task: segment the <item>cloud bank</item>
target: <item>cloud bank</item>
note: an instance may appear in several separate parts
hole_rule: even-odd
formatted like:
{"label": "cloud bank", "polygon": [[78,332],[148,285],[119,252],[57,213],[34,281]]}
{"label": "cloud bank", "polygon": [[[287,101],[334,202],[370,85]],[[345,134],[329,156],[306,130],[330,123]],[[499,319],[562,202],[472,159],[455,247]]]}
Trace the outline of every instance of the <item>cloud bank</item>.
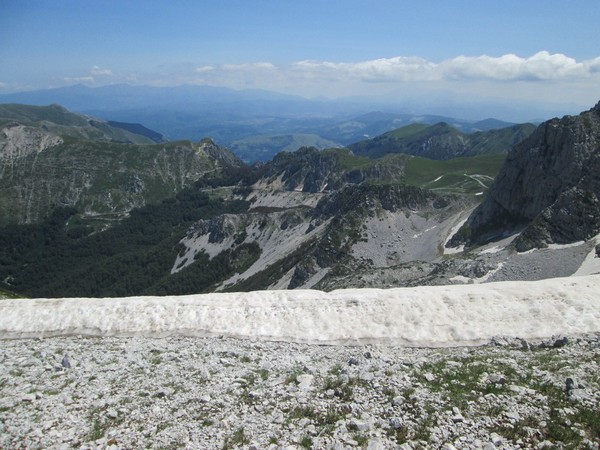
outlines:
{"label": "cloud bank", "polygon": [[[277,64],[266,61],[239,63],[193,65],[185,64],[170,67],[160,66],[160,71],[120,74],[110,69],[94,65],[83,74],[63,77],[63,81],[69,83],[77,82],[93,85],[122,82],[154,85],[205,84],[239,89],[254,88],[273,90],[303,95],[337,97],[341,96],[382,94],[393,89],[413,89],[416,85],[420,89],[464,90],[467,85],[472,93],[498,92],[498,85],[513,86],[517,83],[523,83],[522,89],[536,90],[538,86],[554,83],[567,90],[562,94],[567,95],[571,87],[581,93],[587,89],[592,98],[600,94],[600,57],[579,61],[564,54],[541,51],[527,58],[509,54],[496,57],[487,55],[473,56],[459,56],[436,63],[417,56],[400,56],[353,62],[341,62],[305,60],[284,64]],[[512,87],[505,92],[510,94]]]}
{"label": "cloud bank", "polygon": [[[414,56],[401,56],[354,62],[341,62],[306,60],[279,65],[268,62],[259,62],[240,64],[206,65],[194,67],[184,82],[188,83],[216,85],[239,89],[254,88],[273,90],[312,97],[365,97],[417,103],[436,102],[447,102],[481,101],[486,98],[496,98],[506,102],[519,101],[527,104],[538,103],[558,105],[570,105],[573,113],[598,101],[600,97],[600,57],[579,61],[564,54],[541,51],[531,56],[524,57],[513,54],[498,56],[460,56],[437,62]],[[565,110],[560,106],[554,111]]]}
{"label": "cloud bank", "polygon": [[89,71],[86,75],[71,77],[63,77],[63,80],[68,83],[77,83],[88,84],[93,85],[111,78],[113,77],[113,73],[111,69],[102,68],[95,64]]}
{"label": "cloud bank", "polygon": [[112,70],[108,69],[102,68],[96,65],[94,65],[90,71],[91,75],[98,76],[111,76],[113,75]]}
{"label": "cloud bank", "polygon": [[[175,86],[184,84],[217,86],[238,89],[260,89],[310,97],[342,98],[351,97],[386,104],[400,105],[424,112],[436,111],[435,105],[452,106],[452,110],[437,113],[456,113],[458,107],[467,103],[504,103],[512,118],[516,109],[520,110],[521,118],[532,116],[530,111],[537,110],[544,112],[540,117],[563,113],[576,113],[596,103],[600,97],[600,56],[584,60],[577,60],[565,54],[540,51],[530,56],[520,56],[515,54],[467,56],[463,55],[437,62],[416,56],[399,56],[359,61],[331,61],[305,60],[282,63],[257,61],[216,64],[209,61],[202,64],[187,63],[165,64],[127,71],[95,65],[82,69],[80,73],[63,75],[54,79],[54,87],[67,84],[82,83],[91,86],[119,83],[158,86]],[[25,90],[11,84],[0,84],[0,91]]]}
{"label": "cloud bank", "polygon": [[336,62],[307,60],[295,62],[286,66],[279,66],[266,62],[242,64],[225,64],[221,66],[203,66],[195,69],[196,73],[255,72],[266,71],[304,77],[308,79],[353,79],[367,82],[432,81],[480,80],[507,81],[530,81],[583,79],[600,75],[600,57],[580,62],[563,54],[551,54],[546,51],[542,51],[526,58],[511,54],[495,57],[484,55],[474,57],[460,56],[437,63],[422,58],[401,56],[390,58],[384,58],[359,62]]}
{"label": "cloud bank", "polygon": [[438,65],[439,76],[446,79],[480,79],[514,81],[564,80],[578,78],[587,78],[596,75],[600,72],[600,57],[582,62],[578,62],[574,59],[562,54],[551,54],[545,50],[525,59],[512,54],[494,58],[488,56],[470,57],[461,56],[444,62]]}

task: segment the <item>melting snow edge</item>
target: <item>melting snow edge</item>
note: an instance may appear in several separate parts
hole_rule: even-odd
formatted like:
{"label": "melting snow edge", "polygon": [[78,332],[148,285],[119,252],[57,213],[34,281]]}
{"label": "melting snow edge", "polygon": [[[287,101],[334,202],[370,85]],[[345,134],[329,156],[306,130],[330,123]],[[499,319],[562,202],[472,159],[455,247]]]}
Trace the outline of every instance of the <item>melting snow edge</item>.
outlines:
{"label": "melting snow edge", "polygon": [[243,293],[218,293],[188,296],[111,298],[23,299],[0,300],[0,339],[69,335],[118,336],[159,336],[176,335],[199,336],[220,336],[327,344],[353,344],[378,343],[405,346],[440,346],[479,345],[499,336],[538,339],[560,334],[575,335],[600,332],[600,275],[527,282],[499,282],[480,285],[457,285],[386,289],[348,289],[327,293],[312,290],[266,291]]}

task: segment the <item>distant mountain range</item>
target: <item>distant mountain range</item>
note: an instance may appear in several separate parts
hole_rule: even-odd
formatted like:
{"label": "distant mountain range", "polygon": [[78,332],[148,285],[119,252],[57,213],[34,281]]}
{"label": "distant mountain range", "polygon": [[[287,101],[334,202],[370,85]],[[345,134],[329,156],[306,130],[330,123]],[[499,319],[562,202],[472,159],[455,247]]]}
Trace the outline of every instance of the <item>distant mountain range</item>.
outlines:
{"label": "distant mountain range", "polygon": [[[532,133],[536,127],[531,124],[514,125],[505,128],[469,133],[464,133],[444,122],[433,125],[427,125],[420,122],[387,132],[370,140],[365,140],[348,146],[355,154],[373,157],[378,157],[391,153],[401,153],[433,159],[445,160],[460,157],[497,153],[507,153],[510,149]],[[491,120],[486,123],[497,123]]]}
{"label": "distant mountain range", "polygon": [[92,88],[81,85],[45,90],[0,95],[0,103],[19,103],[38,105],[60,104],[72,110],[113,122],[140,123],[169,140],[184,139],[198,140],[209,137],[220,145],[229,148],[246,162],[268,161],[279,151],[303,145],[313,146],[319,149],[344,146],[414,123],[433,124],[444,122],[464,133],[468,133],[508,127],[516,124],[492,119],[472,121],[437,115],[419,115],[393,112],[373,111],[374,106],[351,100],[317,100],[259,90],[236,90],[206,86],[152,87],[121,84]]}

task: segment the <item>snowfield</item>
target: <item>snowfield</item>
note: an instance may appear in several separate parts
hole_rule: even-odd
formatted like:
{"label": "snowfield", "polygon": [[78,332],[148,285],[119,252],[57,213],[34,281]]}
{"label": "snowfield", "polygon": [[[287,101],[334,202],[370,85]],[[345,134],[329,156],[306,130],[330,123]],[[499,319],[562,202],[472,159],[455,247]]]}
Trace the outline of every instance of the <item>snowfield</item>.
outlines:
{"label": "snowfield", "polygon": [[494,337],[544,338],[559,334],[572,335],[600,332],[600,275],[527,282],[499,282],[480,285],[458,285],[388,289],[348,289],[327,293],[313,290],[267,291],[244,293],[220,293],[186,296],[112,298],[24,299],[0,301],[0,338],[44,337],[66,335],[119,336],[142,336],[157,337],[171,335],[198,336],[222,336],[310,343],[337,344],[386,343],[403,346],[448,346],[484,344]]}

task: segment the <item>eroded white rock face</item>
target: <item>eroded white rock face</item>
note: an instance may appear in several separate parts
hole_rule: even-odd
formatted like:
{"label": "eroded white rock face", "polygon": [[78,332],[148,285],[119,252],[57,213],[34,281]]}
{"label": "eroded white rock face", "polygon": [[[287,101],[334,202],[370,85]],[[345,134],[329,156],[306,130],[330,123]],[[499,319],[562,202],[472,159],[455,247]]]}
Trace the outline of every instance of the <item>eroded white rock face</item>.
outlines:
{"label": "eroded white rock face", "polygon": [[44,131],[40,128],[21,125],[14,126],[7,126],[0,131],[0,158],[7,160],[21,158],[33,153],[39,153],[47,149],[63,143],[63,138]]}
{"label": "eroded white rock face", "polygon": [[0,337],[11,338],[79,334],[107,336],[221,335],[286,341],[324,343],[354,343],[379,342],[407,346],[447,346],[484,343],[497,336],[515,336],[528,339],[548,337],[560,333],[569,335],[600,332],[600,275],[553,279],[534,282],[502,282],[479,285],[459,285],[387,289],[347,289],[327,293],[313,290],[269,291],[224,294],[220,293],[185,296],[113,298],[109,299],[25,299],[0,301]]}

